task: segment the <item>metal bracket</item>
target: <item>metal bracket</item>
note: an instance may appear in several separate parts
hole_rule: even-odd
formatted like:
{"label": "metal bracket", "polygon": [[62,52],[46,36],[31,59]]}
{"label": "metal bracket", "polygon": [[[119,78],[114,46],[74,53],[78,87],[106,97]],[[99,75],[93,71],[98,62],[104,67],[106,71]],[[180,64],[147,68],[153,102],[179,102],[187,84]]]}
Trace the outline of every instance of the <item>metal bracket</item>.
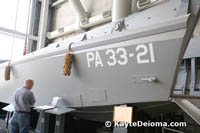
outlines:
{"label": "metal bracket", "polygon": [[89,22],[89,18],[84,18],[82,19],[81,20],[81,24],[84,25],[88,24]]}
{"label": "metal bracket", "polygon": [[157,77],[153,76],[151,77],[149,77],[141,78],[142,81],[153,82],[157,81]]}
{"label": "metal bracket", "polygon": [[87,34],[84,34],[83,38],[80,40],[83,41],[87,40]]}
{"label": "metal bracket", "polygon": [[134,82],[137,83],[154,83],[158,81],[158,79],[156,75],[134,75]]}
{"label": "metal bracket", "polygon": [[124,20],[120,20],[122,21],[118,21],[115,25],[113,29],[112,27],[111,33],[116,32],[121,32],[124,28],[125,30],[125,24]]}
{"label": "metal bracket", "polygon": [[106,18],[112,16],[112,11],[111,10],[103,12],[103,18]]}

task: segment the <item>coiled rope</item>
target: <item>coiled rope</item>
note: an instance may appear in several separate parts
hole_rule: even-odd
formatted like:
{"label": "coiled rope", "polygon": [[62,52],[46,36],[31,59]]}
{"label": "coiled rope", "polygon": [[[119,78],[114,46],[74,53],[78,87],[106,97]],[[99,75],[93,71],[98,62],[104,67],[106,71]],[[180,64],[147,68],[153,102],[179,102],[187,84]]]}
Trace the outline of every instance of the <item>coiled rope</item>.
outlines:
{"label": "coiled rope", "polygon": [[71,52],[71,45],[74,43],[70,43],[68,47],[68,51],[65,56],[64,60],[63,73],[65,76],[70,76],[71,72],[71,68],[73,55],[69,52]]}

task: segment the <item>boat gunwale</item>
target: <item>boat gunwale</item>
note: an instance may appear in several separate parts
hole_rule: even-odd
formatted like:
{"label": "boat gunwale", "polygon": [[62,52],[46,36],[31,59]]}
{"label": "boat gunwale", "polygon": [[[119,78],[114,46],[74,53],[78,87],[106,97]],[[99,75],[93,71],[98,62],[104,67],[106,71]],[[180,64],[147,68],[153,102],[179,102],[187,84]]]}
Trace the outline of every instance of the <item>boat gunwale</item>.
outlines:
{"label": "boat gunwale", "polygon": [[[191,15],[192,14],[187,14],[183,16],[175,17],[174,19],[170,19],[167,21],[151,24],[151,25],[138,28],[130,31],[130,30],[125,31],[109,35],[105,36],[103,41],[102,42],[102,37],[89,40],[81,42],[77,42],[72,45],[72,51],[77,51],[85,49],[87,49],[95,47],[102,46],[115,43],[117,42],[121,42],[135,39],[149,36],[162,33],[178,30],[187,28],[188,23],[188,19]],[[10,63],[11,65],[15,65],[40,59],[48,57],[66,53],[67,49],[67,45],[66,48],[62,47],[54,48],[50,48],[51,50],[44,54],[40,54],[43,52],[42,50],[48,49],[49,51],[48,47],[42,49],[35,52],[33,52],[24,56],[24,57],[18,60],[11,61]],[[1,64],[0,63],[0,68],[5,67],[8,63],[9,62],[5,62]],[[76,46],[77,43],[80,46]]]}

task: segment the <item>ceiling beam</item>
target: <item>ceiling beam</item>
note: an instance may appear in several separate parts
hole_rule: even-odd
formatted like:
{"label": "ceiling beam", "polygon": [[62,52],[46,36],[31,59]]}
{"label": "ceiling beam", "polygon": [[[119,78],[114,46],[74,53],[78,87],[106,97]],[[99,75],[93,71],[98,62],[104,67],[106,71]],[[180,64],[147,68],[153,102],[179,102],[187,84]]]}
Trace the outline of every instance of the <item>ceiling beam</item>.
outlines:
{"label": "ceiling beam", "polygon": [[38,39],[38,37],[30,35],[27,35],[24,33],[10,29],[4,27],[0,27],[0,34],[3,34],[9,36],[18,38],[22,39],[26,39],[27,36],[28,38],[29,39],[37,41]]}

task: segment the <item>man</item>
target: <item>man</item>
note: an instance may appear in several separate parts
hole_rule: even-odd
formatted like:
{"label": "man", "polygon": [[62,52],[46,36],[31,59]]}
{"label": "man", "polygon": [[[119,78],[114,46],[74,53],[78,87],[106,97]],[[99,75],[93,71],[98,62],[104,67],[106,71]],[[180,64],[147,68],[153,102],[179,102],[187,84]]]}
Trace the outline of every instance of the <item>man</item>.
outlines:
{"label": "man", "polygon": [[34,106],[35,102],[36,102],[35,99],[33,92],[31,91],[34,84],[34,81],[31,79],[27,79],[26,81],[25,79],[24,85],[23,87],[16,89],[15,93],[14,94],[14,113],[11,119],[11,122],[10,133],[27,133],[29,132],[30,120],[30,116],[31,106]]}

